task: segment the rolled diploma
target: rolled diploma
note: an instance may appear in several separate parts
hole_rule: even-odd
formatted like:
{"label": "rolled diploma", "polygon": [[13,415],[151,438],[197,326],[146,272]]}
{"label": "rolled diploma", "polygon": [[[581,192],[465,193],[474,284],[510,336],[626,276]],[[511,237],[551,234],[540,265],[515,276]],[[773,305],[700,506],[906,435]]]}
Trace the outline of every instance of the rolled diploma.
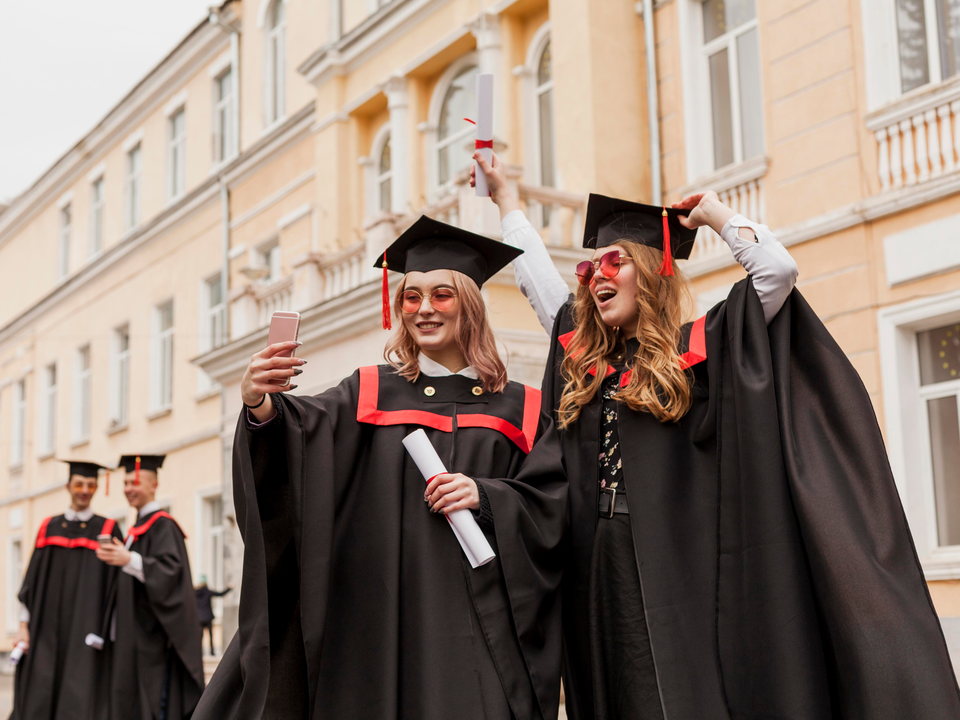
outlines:
{"label": "rolled diploma", "polygon": [[104,646],[104,640],[99,636],[93,633],[88,633],[85,639],[85,644],[97,650],[102,650]]}
{"label": "rolled diploma", "polygon": [[10,653],[9,658],[11,665],[16,666],[23,656],[26,649],[26,644],[21,640]]}
{"label": "rolled diploma", "polygon": [[[493,142],[493,86],[494,76],[490,73],[479,73],[477,77],[476,93],[477,101],[476,140],[480,141]],[[485,174],[476,163],[476,197],[489,197],[490,194]],[[493,151],[492,147],[477,148],[488,163],[492,163]]]}
{"label": "rolled diploma", "polygon": [[[445,515],[473,569],[482,566],[494,559],[495,554],[469,509],[463,509]],[[442,461],[422,429],[418,429],[403,439],[403,444],[428,483],[436,475],[447,473]]]}

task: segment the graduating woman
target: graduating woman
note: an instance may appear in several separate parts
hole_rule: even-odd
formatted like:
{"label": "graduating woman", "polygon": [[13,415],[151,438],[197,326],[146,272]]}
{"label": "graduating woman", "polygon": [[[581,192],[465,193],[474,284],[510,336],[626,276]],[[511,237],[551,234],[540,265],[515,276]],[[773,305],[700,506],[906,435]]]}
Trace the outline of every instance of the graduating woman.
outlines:
{"label": "graduating woman", "polygon": [[[480,286],[521,253],[517,249],[422,217],[382,255],[385,326],[391,321],[386,268],[405,273],[392,306],[400,325],[384,351],[390,364],[361,368],[334,388],[312,398],[281,394],[276,383],[301,374],[304,361],[279,355],[295,343],[275,344],[254,355],[241,384],[245,406],[235,439],[234,481],[237,518],[245,543],[239,628],[195,714],[194,719],[359,718],[366,720],[501,720],[558,717],[560,671],[559,549],[567,521],[566,488],[556,433],[547,415],[541,415],[539,391],[508,381],[487,318]],[[472,510],[497,556],[492,562],[472,569],[444,515],[465,508]],[[422,427],[449,471],[426,482],[402,445],[405,436]]]}
{"label": "graduating woman", "polygon": [[[687,198],[668,210],[591,194],[585,222],[584,243],[594,256],[577,267],[578,292],[571,297],[537,234],[523,217],[497,162],[480,162],[502,216],[504,240],[526,250],[515,266],[517,280],[552,339],[544,383],[544,403],[555,410],[570,487],[571,547],[564,582],[564,685],[571,719],[775,718],[782,720],[960,718],[960,694],[887,462],[871,401],[849,361],[795,288],[796,265],[769,229],[738,216],[711,192]],[[694,323],[685,323],[689,287],[674,261],[689,257],[698,227],[706,224],[718,232],[750,275],[734,287],[727,299]]]}

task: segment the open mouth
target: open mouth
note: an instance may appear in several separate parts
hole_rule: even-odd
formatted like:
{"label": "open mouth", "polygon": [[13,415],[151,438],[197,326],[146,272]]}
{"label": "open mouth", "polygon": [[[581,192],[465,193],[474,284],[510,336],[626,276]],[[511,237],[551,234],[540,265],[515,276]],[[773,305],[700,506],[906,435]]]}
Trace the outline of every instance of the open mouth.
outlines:
{"label": "open mouth", "polygon": [[430,322],[424,322],[420,323],[417,323],[417,327],[422,331],[434,330],[442,326],[442,323]]}
{"label": "open mouth", "polygon": [[599,307],[605,307],[617,295],[617,291],[613,288],[609,287],[605,287],[596,291],[596,296]]}

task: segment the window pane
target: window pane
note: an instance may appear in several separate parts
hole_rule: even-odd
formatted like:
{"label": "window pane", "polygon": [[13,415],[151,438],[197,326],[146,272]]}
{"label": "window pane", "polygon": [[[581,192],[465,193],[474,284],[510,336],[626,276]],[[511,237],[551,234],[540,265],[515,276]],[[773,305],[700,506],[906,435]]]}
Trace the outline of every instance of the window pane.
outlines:
{"label": "window pane", "polygon": [[391,158],[390,141],[388,138],[384,144],[380,155],[379,166],[379,173],[382,174],[391,170]]}
{"label": "window pane", "polygon": [[380,182],[379,195],[379,206],[380,210],[386,212],[391,210],[392,206],[391,191],[391,179],[388,178]]}
{"label": "window pane", "polygon": [[229,69],[217,78],[218,100],[222,100],[226,98],[230,95],[232,87],[232,75]]}
{"label": "window pane", "polygon": [[541,55],[538,71],[538,84],[542,85],[548,82],[552,79],[552,71],[551,50],[550,43],[548,42]]}
{"label": "window pane", "polygon": [[449,164],[449,147],[444,147],[439,150],[438,157],[439,171],[438,180],[441,185],[447,182],[453,174],[450,169]]}
{"label": "window pane", "polygon": [[277,27],[284,19],[284,4],[283,0],[276,0],[271,7],[270,22],[270,27],[273,28]]}
{"label": "window pane", "polygon": [[960,545],[960,423],[958,417],[957,396],[951,396],[927,401],[931,440],[931,452],[935,491],[939,546]]}
{"label": "window pane", "polygon": [[756,15],[755,0],[706,0],[703,4],[704,32],[705,41],[708,42],[754,19]]}
{"label": "window pane", "polygon": [[710,56],[709,63],[711,84],[714,158],[715,170],[734,162],[733,136],[729,72],[728,51],[724,49]]}
{"label": "window pane", "polygon": [[918,341],[921,379],[921,386],[958,379],[960,371],[960,324],[952,324],[940,328],[918,333]]}
{"label": "window pane", "polygon": [[442,140],[465,129],[465,123],[463,118],[472,117],[476,111],[476,76],[479,72],[475,66],[463,71],[455,78],[447,92],[441,110],[438,138]]}
{"label": "window pane", "polygon": [[937,5],[940,39],[941,72],[944,80],[955,75],[960,71],[958,64],[960,56],[960,0],[938,0]]}
{"label": "window pane", "polygon": [[737,45],[741,124],[743,155],[743,161],[762,155],[764,149],[763,126],[763,109],[761,97],[761,86],[758,41],[758,29],[753,29],[737,37]]}
{"label": "window pane", "polygon": [[541,184],[550,187],[555,187],[554,146],[554,135],[552,89],[539,95],[539,120],[541,179]]}
{"label": "window pane", "polygon": [[171,328],[173,324],[173,308],[172,304],[167,304],[161,308],[160,315],[160,327],[161,331],[165,331]]}
{"label": "window pane", "polygon": [[897,16],[901,83],[902,91],[907,92],[929,82],[929,72],[927,42],[925,24],[924,0],[897,0]]}

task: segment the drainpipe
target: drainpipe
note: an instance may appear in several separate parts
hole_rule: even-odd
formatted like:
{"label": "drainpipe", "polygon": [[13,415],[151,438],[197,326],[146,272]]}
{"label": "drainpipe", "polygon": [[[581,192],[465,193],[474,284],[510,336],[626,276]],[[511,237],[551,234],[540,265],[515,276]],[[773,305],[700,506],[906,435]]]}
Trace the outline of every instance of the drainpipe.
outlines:
{"label": "drainpipe", "polygon": [[230,223],[229,196],[229,189],[225,178],[221,175],[219,182],[221,212],[222,238],[221,298],[224,305],[224,320],[218,344],[223,345],[229,341],[230,333],[230,306],[228,294],[229,286]]}
{"label": "drainpipe", "polygon": [[651,205],[662,205],[661,164],[657,78],[656,66],[653,0],[643,0],[635,5],[637,12],[642,12],[645,38],[647,81],[648,119],[650,138],[651,188]]}

